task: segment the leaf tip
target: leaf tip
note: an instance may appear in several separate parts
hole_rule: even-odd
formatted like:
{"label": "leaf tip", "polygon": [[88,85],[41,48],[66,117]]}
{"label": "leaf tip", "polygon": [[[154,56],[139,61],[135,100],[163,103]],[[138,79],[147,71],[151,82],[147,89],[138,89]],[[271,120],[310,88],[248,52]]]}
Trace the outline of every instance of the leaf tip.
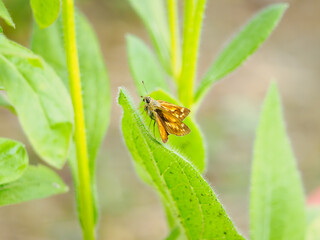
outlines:
{"label": "leaf tip", "polygon": [[125,37],[127,44],[131,41],[131,39],[137,38],[134,36],[135,35],[128,33],[130,34],[126,34]]}
{"label": "leaf tip", "polygon": [[61,191],[61,193],[67,192],[69,191],[69,187],[67,185],[56,182],[53,182],[52,185],[54,188],[60,191]]}
{"label": "leaf tip", "polygon": [[126,95],[125,90],[123,87],[118,87],[118,96],[117,101],[122,107],[122,100],[125,96]]}
{"label": "leaf tip", "polygon": [[118,98],[120,98],[120,97],[123,93],[123,88],[122,87],[118,87]]}
{"label": "leaf tip", "polygon": [[276,81],[273,80],[273,82],[272,80],[269,86],[267,94],[268,98],[270,98],[270,96],[277,97],[277,98],[279,97],[279,93],[278,88]]}
{"label": "leaf tip", "polygon": [[290,4],[288,3],[279,3],[275,5],[278,5],[279,8],[285,10],[290,7]]}
{"label": "leaf tip", "polygon": [[280,17],[282,16],[285,11],[289,8],[290,4],[288,3],[277,3],[273,4],[268,7],[267,6],[267,10],[271,11],[275,11],[280,13]]}
{"label": "leaf tip", "polygon": [[11,18],[9,18],[11,19],[7,21],[7,24],[13,28],[16,29],[16,28],[15,24]]}

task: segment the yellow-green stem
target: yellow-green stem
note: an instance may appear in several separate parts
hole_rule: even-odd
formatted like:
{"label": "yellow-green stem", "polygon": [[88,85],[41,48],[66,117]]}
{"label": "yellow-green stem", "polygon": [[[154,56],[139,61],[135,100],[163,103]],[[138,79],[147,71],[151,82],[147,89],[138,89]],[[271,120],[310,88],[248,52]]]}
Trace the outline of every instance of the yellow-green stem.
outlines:
{"label": "yellow-green stem", "polygon": [[177,4],[177,0],[167,0],[169,24],[170,33],[171,45],[171,60],[173,76],[174,80],[178,83],[178,81],[181,69],[181,56],[180,45],[179,26],[178,19]]}
{"label": "yellow-green stem", "polygon": [[69,75],[69,79],[70,91],[74,110],[75,130],[74,134],[77,157],[77,163],[79,182],[79,202],[80,216],[83,233],[83,238],[86,240],[95,240],[94,210],[92,197],[92,193],[90,181],[90,176],[88,156],[85,129],[85,123],[81,90],[80,74],[77,49],[76,45],[75,28],[74,3],[73,0],[63,0],[62,3],[63,25],[66,55],[67,59],[67,64]]}
{"label": "yellow-green stem", "polygon": [[183,37],[182,56],[182,63],[181,74],[179,78],[178,90],[179,100],[185,105],[183,106],[189,107],[192,103],[192,81],[189,80],[194,78],[191,75],[190,77],[192,61],[190,58],[191,52],[190,44],[192,40],[193,28],[194,1],[195,0],[185,0],[184,15]]}
{"label": "yellow-green stem", "polygon": [[195,7],[194,0],[185,0],[185,14],[183,44],[183,49],[182,66],[181,75],[179,79],[179,88],[178,86],[179,99],[186,107],[190,107],[193,103],[193,92],[195,79],[196,75],[197,65],[197,61],[199,45],[200,36],[202,25],[203,16],[206,0],[198,0]]}

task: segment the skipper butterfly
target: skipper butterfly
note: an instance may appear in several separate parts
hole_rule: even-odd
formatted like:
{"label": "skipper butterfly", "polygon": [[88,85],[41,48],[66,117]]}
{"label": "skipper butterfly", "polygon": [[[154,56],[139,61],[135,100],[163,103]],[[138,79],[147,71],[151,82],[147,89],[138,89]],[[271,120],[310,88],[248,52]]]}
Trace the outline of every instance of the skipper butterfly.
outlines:
{"label": "skipper butterfly", "polygon": [[190,110],[186,108],[160,100],[155,100],[148,96],[143,98],[144,105],[144,109],[152,120],[156,121],[162,141],[165,143],[168,141],[168,135],[171,134],[178,136],[183,136],[189,134],[191,130],[189,128],[186,124],[182,122],[189,114]]}

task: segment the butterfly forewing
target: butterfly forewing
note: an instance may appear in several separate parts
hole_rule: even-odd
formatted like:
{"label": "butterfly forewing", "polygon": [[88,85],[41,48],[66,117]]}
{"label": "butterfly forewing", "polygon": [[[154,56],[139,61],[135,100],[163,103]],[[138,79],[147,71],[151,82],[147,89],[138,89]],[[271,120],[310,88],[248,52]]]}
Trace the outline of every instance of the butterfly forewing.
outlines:
{"label": "butterfly forewing", "polygon": [[182,121],[189,115],[190,111],[188,108],[183,107],[170,103],[161,100],[157,100],[158,104],[159,102],[161,106],[164,110],[166,110],[171,113],[171,114],[177,118]]}

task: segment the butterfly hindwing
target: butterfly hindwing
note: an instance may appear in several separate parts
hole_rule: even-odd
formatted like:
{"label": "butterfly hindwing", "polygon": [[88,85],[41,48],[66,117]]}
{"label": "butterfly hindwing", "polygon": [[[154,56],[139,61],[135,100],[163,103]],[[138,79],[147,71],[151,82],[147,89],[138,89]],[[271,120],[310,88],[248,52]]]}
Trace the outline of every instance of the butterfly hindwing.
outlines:
{"label": "butterfly hindwing", "polygon": [[163,120],[162,120],[158,114],[157,112],[155,115],[155,117],[159,131],[161,138],[164,144],[165,143],[166,143],[168,139],[168,134],[165,128]]}

